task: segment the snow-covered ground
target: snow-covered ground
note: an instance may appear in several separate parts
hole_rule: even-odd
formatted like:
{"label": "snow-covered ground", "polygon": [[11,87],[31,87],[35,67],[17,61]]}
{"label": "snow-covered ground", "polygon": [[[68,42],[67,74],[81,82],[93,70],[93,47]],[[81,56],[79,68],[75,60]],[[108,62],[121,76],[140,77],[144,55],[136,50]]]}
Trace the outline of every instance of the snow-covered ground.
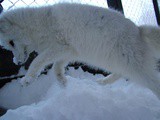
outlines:
{"label": "snow-covered ground", "polygon": [[153,95],[151,91],[147,89],[137,85],[129,81],[122,79],[111,85],[102,86],[97,84],[95,81],[98,77],[99,78],[104,76],[98,75],[94,76],[88,73],[84,73],[81,69],[75,70],[71,68],[67,73],[68,83],[66,88],[61,88],[55,78],[52,70],[49,71],[48,75],[42,75],[39,80],[27,87],[20,86],[19,80],[9,83],[3,87],[0,91],[0,105],[9,109],[5,115],[0,118],[0,120],[160,120],[160,102],[155,95]]}

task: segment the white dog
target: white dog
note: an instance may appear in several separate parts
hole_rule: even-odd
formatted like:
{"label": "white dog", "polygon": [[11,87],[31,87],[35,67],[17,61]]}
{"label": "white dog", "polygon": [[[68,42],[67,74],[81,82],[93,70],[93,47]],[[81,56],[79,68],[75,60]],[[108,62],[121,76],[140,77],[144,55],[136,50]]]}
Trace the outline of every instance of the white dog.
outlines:
{"label": "white dog", "polygon": [[54,69],[58,80],[64,85],[66,84],[66,79],[64,75],[64,68],[70,61],[80,61],[88,63],[103,69],[107,69],[113,73],[110,77],[103,80],[110,83],[122,76],[135,81],[149,88],[160,98],[160,81],[157,75],[155,57],[158,57],[160,49],[160,29],[149,26],[142,26],[138,27],[132,22],[121,14],[115,11],[93,6],[76,4],[57,4],[57,5],[35,8],[22,8],[4,12],[0,17],[0,35],[1,43],[6,49],[11,50],[19,63],[24,63],[27,59],[30,52],[35,51],[39,53],[35,60],[31,64],[28,71],[22,81],[22,85],[28,84],[36,80],[38,76],[45,66],[54,62]]}

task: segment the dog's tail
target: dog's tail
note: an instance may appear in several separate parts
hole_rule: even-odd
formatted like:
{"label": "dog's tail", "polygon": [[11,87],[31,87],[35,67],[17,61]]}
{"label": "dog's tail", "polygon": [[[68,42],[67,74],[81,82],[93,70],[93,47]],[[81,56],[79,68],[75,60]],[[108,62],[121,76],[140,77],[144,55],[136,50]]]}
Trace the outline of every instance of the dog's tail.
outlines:
{"label": "dog's tail", "polygon": [[160,28],[159,27],[149,26],[139,26],[140,33],[142,38],[148,45],[148,46],[152,48],[154,53],[159,56],[160,56]]}

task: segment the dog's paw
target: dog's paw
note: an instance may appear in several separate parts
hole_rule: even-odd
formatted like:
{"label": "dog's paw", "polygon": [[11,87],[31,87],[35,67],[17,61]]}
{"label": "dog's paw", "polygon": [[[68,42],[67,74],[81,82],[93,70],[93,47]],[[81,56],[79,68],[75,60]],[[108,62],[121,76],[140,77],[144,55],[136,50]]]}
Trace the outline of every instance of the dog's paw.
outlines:
{"label": "dog's paw", "polygon": [[35,81],[36,78],[29,76],[25,77],[27,76],[23,77],[20,81],[20,84],[23,86],[28,86],[34,81]]}

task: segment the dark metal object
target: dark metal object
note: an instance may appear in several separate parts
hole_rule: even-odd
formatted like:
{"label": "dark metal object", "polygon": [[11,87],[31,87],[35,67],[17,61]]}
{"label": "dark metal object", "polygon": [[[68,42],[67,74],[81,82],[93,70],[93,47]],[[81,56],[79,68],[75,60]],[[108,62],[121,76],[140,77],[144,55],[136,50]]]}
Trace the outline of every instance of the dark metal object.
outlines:
{"label": "dark metal object", "polygon": [[156,18],[158,25],[160,25],[160,10],[158,6],[158,1],[156,0],[152,0],[153,2],[153,4],[155,12]]}
{"label": "dark metal object", "polygon": [[2,13],[3,9],[3,6],[1,4],[4,0],[0,0],[0,13]]}
{"label": "dark metal object", "polygon": [[121,0],[107,0],[108,5],[109,7],[119,11],[122,13],[123,13],[123,8]]}
{"label": "dark metal object", "polygon": [[0,13],[2,13],[3,9],[2,5],[0,3]]}
{"label": "dark metal object", "polygon": [[3,1],[5,0],[0,0],[0,5]]}

